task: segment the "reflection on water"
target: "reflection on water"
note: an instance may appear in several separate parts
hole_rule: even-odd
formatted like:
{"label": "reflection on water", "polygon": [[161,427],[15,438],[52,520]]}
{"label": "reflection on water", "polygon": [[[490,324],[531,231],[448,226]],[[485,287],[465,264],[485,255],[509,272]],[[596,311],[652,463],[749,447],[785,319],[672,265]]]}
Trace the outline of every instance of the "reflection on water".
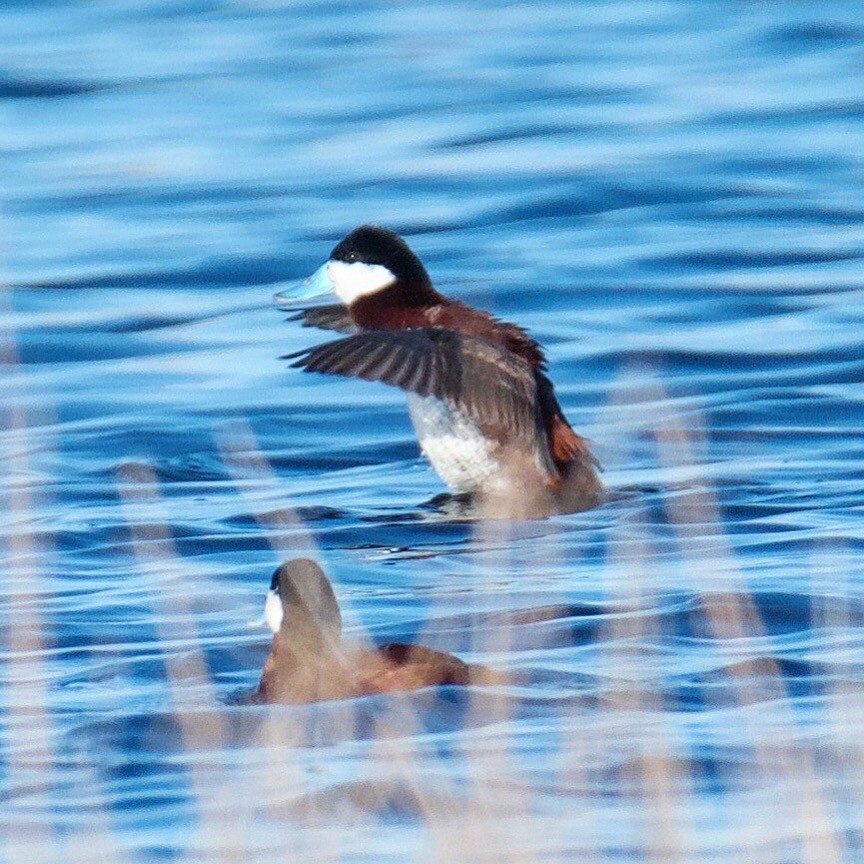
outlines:
{"label": "reflection on water", "polygon": [[[862,703],[861,479],[864,204],[861,196],[863,32],[854,4],[555,3],[463,2],[127,2],[104,4],[9,2],[0,21],[0,145],[4,154],[0,408],[0,749],[0,856],[10,861],[606,861],[841,862],[861,857]],[[352,226],[375,220],[406,235],[443,291],[526,326],[547,346],[559,398],[575,427],[593,440],[613,499],[588,513],[529,523],[470,523],[423,506],[442,487],[419,457],[401,393],[371,384],[300,376],[276,359],[317,339],[269,306],[274,283],[307,273]],[[328,566],[352,637],[378,642],[415,640],[510,672],[507,685],[290,707],[235,704],[257,682],[269,638],[255,627],[271,571],[281,558],[313,552]]]}

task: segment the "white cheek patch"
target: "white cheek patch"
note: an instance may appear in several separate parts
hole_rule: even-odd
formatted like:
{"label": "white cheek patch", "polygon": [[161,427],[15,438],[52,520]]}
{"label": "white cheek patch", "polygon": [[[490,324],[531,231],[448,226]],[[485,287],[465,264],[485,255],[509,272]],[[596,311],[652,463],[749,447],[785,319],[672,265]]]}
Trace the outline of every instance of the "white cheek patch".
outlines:
{"label": "white cheek patch", "polygon": [[283,611],[281,601],[276,590],[269,590],[266,596],[264,614],[266,622],[274,635],[278,633],[280,629],[283,617]]}
{"label": "white cheek patch", "polygon": [[359,298],[373,294],[387,287],[395,282],[396,278],[388,268],[382,265],[355,262],[351,263],[335,260],[330,260],[327,265],[327,272],[336,294],[342,302],[349,306]]}

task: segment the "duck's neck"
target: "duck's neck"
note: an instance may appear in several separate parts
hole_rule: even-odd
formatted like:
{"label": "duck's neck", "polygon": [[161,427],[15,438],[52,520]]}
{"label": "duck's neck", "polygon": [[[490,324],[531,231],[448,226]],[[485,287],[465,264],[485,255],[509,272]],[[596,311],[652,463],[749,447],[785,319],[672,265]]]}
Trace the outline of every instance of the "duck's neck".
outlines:
{"label": "duck's neck", "polygon": [[287,645],[296,646],[295,650],[302,651],[306,645],[312,650],[319,652],[326,649],[335,650],[341,640],[340,628],[324,625],[304,611],[286,609],[277,638],[279,642]]}
{"label": "duck's neck", "polygon": [[400,281],[378,292],[358,298],[349,308],[349,314],[355,324],[363,329],[396,329],[426,325],[426,311],[431,307],[446,302],[446,298],[435,290],[429,282],[413,282],[409,284]]}

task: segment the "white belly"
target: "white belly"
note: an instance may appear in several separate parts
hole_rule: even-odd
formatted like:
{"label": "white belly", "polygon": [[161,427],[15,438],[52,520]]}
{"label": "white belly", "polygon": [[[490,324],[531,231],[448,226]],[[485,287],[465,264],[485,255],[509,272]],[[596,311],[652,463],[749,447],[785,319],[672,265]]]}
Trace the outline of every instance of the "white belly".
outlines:
{"label": "white belly", "polygon": [[475,424],[440,400],[434,397],[422,397],[409,393],[407,397],[410,416],[423,452],[446,484],[457,492],[469,492],[486,485],[499,473],[499,465],[495,457],[496,443],[485,438]]}

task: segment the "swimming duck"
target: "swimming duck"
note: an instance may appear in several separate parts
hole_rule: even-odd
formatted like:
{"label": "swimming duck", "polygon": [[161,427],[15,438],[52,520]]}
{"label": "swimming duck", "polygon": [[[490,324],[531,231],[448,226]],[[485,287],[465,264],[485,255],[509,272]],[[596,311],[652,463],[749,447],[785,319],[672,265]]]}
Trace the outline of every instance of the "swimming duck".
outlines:
{"label": "swimming duck", "polygon": [[[596,461],[586,440],[574,432],[564,415],[546,372],[547,362],[541,347],[525,330],[437,292],[420,260],[399,235],[378,226],[361,225],[335,246],[327,262],[306,280],[290,285],[273,298],[281,309],[307,307],[292,320],[350,335],[285,357],[306,371],[380,381],[407,391],[409,412],[422,450],[444,482],[455,492],[476,496],[486,502],[484,515],[517,517],[583,510],[598,504],[602,494]],[[309,304],[334,293],[340,304],[309,308]]]}
{"label": "swimming duck", "polygon": [[410,691],[433,686],[501,683],[502,676],[485,667],[466,663],[452,655],[419,645],[387,644],[372,648],[352,645],[343,641],[341,614],[330,582],[320,567],[310,559],[295,559],[282,564],[273,575],[265,606],[265,617],[274,635],[254,702],[306,703],[396,691]]}

